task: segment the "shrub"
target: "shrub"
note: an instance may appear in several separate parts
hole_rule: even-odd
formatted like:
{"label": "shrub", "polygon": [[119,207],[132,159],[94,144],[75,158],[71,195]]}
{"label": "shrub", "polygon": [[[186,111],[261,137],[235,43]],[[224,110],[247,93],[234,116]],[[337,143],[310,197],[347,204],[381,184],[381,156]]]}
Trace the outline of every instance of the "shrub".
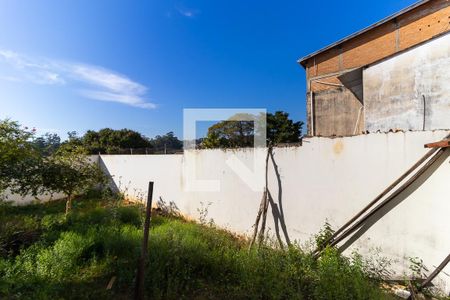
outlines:
{"label": "shrub", "polygon": [[137,226],[141,226],[142,222],[141,216],[141,212],[139,208],[135,206],[130,206],[126,207],[119,207],[117,210],[117,215],[118,221],[125,224],[129,224]]}
{"label": "shrub", "polygon": [[336,249],[332,248],[326,248],[318,262],[317,267],[318,278],[314,294],[317,299],[347,299],[351,298],[358,299],[380,299],[381,295],[379,288],[376,286],[365,277],[364,271],[359,263],[352,263],[350,259],[340,255]]}
{"label": "shrub", "polygon": [[66,207],[66,216],[72,208],[72,200],[75,195],[84,193],[106,182],[106,178],[98,165],[93,163],[86,154],[84,147],[67,144],[62,146],[52,155],[45,159],[42,168],[41,174],[44,188],[49,191],[54,192],[60,192],[65,194],[67,198]]}
{"label": "shrub", "polygon": [[89,236],[85,236],[72,232],[64,232],[52,247],[48,249],[44,249],[37,254],[36,259],[36,275],[43,279],[58,281],[63,281],[74,273],[79,265],[79,260],[83,252],[95,242]]}

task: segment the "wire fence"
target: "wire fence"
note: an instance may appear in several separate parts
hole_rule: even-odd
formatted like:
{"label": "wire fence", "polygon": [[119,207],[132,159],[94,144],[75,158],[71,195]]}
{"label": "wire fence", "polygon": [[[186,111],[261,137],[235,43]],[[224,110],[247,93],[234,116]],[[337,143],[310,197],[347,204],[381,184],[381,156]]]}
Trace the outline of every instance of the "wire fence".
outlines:
{"label": "wire fence", "polygon": [[[165,146],[167,147],[162,147],[154,148],[156,147],[148,148],[128,148],[116,149],[108,151],[100,151],[96,154],[103,155],[155,155],[168,154],[166,155],[175,154],[183,154],[185,151],[181,148],[174,148]],[[280,143],[275,146],[280,148],[283,147],[298,147],[302,146],[303,141],[301,140],[300,142],[290,143]],[[204,149],[200,144],[197,144],[192,148],[189,149],[195,149],[199,150]],[[250,147],[238,147],[232,149],[247,148],[252,148]]]}
{"label": "wire fence", "polygon": [[114,149],[114,151],[110,151],[106,152],[99,151],[98,154],[101,155],[105,154],[108,155],[144,155],[171,154],[181,154],[183,153],[183,149],[178,149],[166,147],[164,148],[132,148]]}

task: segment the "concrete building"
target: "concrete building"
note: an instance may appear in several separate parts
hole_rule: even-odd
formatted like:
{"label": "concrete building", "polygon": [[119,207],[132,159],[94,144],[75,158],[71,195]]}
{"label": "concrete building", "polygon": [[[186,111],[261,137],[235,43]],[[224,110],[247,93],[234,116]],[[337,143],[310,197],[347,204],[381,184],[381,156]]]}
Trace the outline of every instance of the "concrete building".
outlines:
{"label": "concrete building", "polygon": [[429,130],[450,129],[450,0],[428,0],[419,2],[360,31],[300,59],[299,64],[305,68],[307,79],[307,100],[308,136],[345,136],[361,134],[367,132],[385,132],[393,130]]}

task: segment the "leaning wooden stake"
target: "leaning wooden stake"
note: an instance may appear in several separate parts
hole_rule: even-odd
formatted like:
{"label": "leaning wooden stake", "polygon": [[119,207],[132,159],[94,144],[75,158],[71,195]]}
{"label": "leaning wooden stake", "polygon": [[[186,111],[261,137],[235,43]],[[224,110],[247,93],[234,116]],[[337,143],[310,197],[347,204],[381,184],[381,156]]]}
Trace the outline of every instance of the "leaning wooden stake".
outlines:
{"label": "leaning wooden stake", "polygon": [[144,280],[145,266],[146,260],[148,253],[148,244],[151,215],[152,202],[153,188],[154,183],[149,181],[148,194],[147,200],[146,213],[144,227],[144,233],[141,251],[141,255],[138,261],[138,267],[137,272],[136,279],[135,300],[144,300]]}
{"label": "leaning wooden stake", "polygon": [[[334,234],[332,238],[328,241],[328,245],[333,247],[334,246],[354,232],[369,218],[379,211],[395,198],[419,178],[423,173],[427,171],[430,166],[444,153],[444,149],[442,148],[436,152],[437,153],[433,152],[434,155],[420,168],[418,169],[416,173],[409,178],[405,183],[400,186],[389,196],[355,223],[350,226],[346,229],[339,235]],[[314,257],[317,258],[321,255],[323,249],[318,248],[314,253]]]}
{"label": "leaning wooden stake", "polygon": [[[259,242],[261,242],[264,237],[265,226],[266,222],[268,205],[269,205],[268,189],[268,163],[270,154],[272,151],[272,146],[269,146],[267,152],[265,163],[265,185],[263,194],[260,205],[255,222],[254,227],[254,231],[250,245],[250,249],[254,244],[259,230]],[[259,223],[262,216],[262,223],[260,231],[259,229]]]}
{"label": "leaning wooden stake", "polygon": [[426,172],[431,165],[435,163],[435,161],[439,159],[444,152],[442,148],[432,157],[428,160],[424,166],[420,168],[417,172],[394,192],[366,215],[360,220],[353,225],[345,231],[338,237],[330,243],[330,246],[334,246],[353,232],[366,220],[380,210],[412,184],[424,173]]}
{"label": "leaning wooden stake", "polygon": [[[333,234],[327,241],[325,241],[324,245],[328,245],[334,241],[334,240],[360,217],[376,204],[386,195],[390,192],[412,173],[421,165],[428,159],[432,156],[440,149],[434,148],[429,151],[420,159],[404,173],[396,180],[383,191],[365,207],[342,226],[335,232]],[[318,257],[323,248],[317,248],[313,253],[315,257]],[[444,140],[450,138],[450,135],[447,135]],[[424,146],[427,147],[428,144]]]}
{"label": "leaning wooden stake", "polygon": [[444,260],[428,277],[420,286],[418,289],[420,291],[430,285],[431,281],[441,272],[450,261],[450,253]]}
{"label": "leaning wooden stake", "polygon": [[265,199],[263,207],[262,218],[261,227],[259,233],[258,239],[258,243],[261,244],[264,240],[265,229],[266,227],[267,214],[269,203],[269,192],[266,186],[265,191]]}
{"label": "leaning wooden stake", "polygon": [[256,239],[258,232],[259,225],[260,219],[264,209],[265,201],[265,200],[267,197],[266,189],[264,189],[264,190],[260,205],[255,222],[254,226],[254,230],[252,238],[250,245],[250,248],[252,248],[256,240]]}

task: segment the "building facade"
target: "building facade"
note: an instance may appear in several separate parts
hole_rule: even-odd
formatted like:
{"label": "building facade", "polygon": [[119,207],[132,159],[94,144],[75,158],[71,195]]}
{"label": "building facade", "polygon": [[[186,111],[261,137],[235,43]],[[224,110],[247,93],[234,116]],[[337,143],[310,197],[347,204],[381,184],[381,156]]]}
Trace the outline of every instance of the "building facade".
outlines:
{"label": "building facade", "polygon": [[331,45],[302,58],[298,62],[306,69],[307,85],[307,110],[308,136],[348,136],[371,132],[383,132],[401,130],[431,130],[450,129],[450,0],[429,0],[419,2],[409,7]]}

